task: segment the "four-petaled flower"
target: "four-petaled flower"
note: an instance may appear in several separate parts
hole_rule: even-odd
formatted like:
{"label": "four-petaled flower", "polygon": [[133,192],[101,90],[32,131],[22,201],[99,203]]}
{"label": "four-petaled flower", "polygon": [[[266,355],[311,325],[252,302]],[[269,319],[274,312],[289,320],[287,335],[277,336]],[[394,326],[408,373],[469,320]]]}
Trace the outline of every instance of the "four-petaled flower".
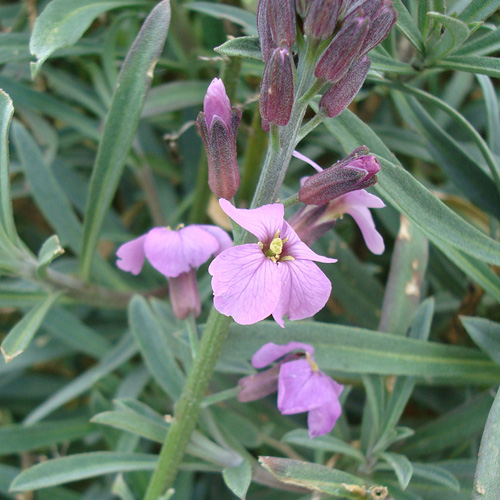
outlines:
{"label": "four-petaled flower", "polygon": [[[247,402],[262,398],[276,391],[277,385],[278,397],[278,408],[282,414],[287,415],[308,412],[308,425],[310,438],[330,432],[342,412],[339,397],[343,390],[343,386],[332,379],[319,369],[313,357],[314,347],[308,344],[297,342],[290,342],[285,345],[279,345],[272,343],[268,343],[261,347],[252,357],[252,364],[256,369],[263,368],[284,357],[270,369],[257,374],[242,378],[239,382],[241,388],[238,398],[241,402]],[[298,350],[303,353],[292,353]]]}
{"label": "four-petaled flower", "polygon": [[326,303],[331,293],[331,282],[313,261],[332,263],[337,260],[318,255],[302,242],[289,224],[284,219],[284,208],[282,204],[265,205],[255,209],[236,209],[228,200],[220,199],[219,203],[224,212],[238,224],[258,238],[258,242],[241,245],[229,248],[216,257],[209,267],[214,295],[214,305],[219,312],[228,316],[232,316],[238,324],[252,324],[264,319],[271,314],[280,326],[284,327],[283,317],[287,315],[290,320],[302,319],[315,315]]}
{"label": "four-petaled flower", "polygon": [[213,255],[217,255],[232,245],[232,241],[228,234],[219,227],[208,225],[191,225],[173,230],[168,227],[155,227],[145,234],[120,246],[116,253],[118,259],[116,263],[117,267],[134,275],[139,274],[146,258],[156,270],[163,274],[169,280],[170,290],[170,297],[175,315],[182,320],[190,313],[197,317],[201,310],[201,306],[195,273],[195,269],[202,265]]}

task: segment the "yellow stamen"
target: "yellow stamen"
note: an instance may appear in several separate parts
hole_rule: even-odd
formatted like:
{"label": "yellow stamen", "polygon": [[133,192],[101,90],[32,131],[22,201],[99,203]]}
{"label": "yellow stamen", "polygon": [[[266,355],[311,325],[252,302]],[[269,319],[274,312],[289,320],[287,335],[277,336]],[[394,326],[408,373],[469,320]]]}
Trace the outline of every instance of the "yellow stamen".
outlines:
{"label": "yellow stamen", "polygon": [[306,359],[309,363],[313,372],[315,372],[319,371],[319,367],[318,366],[315,362],[311,356],[309,352],[306,352]]}

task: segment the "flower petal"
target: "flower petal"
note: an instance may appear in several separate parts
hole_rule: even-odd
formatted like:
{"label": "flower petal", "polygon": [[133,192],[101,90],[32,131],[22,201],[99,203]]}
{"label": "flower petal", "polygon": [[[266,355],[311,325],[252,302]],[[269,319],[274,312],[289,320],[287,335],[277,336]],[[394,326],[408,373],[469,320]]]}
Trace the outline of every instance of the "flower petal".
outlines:
{"label": "flower petal", "polygon": [[278,267],[280,271],[282,282],[280,298],[279,302],[273,313],[274,319],[283,327],[283,316],[288,315],[288,320],[297,320],[311,317],[323,308],[330,296],[332,287],[330,281],[317,265],[310,261],[304,260],[279,262]]}
{"label": "flower petal", "polygon": [[341,414],[342,410],[340,403],[337,398],[332,398],[329,402],[321,407],[310,410],[308,414],[308,419],[309,437],[311,438],[325,434],[331,431]]}
{"label": "flower petal", "polygon": [[363,189],[354,191],[348,193],[344,195],[342,199],[342,203],[348,206],[361,206],[369,208],[381,208],[385,207],[385,203],[378,197],[370,193]]}
{"label": "flower petal", "polygon": [[311,365],[308,360],[304,359],[287,362],[281,365],[278,383],[278,408],[283,415],[300,413],[322,407],[336,397],[330,382],[330,378],[319,370],[313,371]]}
{"label": "flower petal", "polygon": [[197,227],[207,232],[215,238],[219,244],[219,248],[214,252],[214,256],[216,256],[229,247],[233,246],[233,242],[229,235],[224,230],[217,226],[209,225],[194,225]]}
{"label": "flower petal", "polygon": [[264,345],[256,351],[252,358],[251,362],[253,367],[259,369],[268,365],[289,353],[296,350],[307,352],[311,355],[314,354],[314,347],[308,344],[293,341],[283,345],[279,345],[271,342]]}
{"label": "flower petal", "polygon": [[263,398],[277,391],[278,380],[280,365],[278,364],[271,368],[257,374],[244,377],[238,381],[240,388],[238,395],[238,400],[241,402],[248,402]]}
{"label": "flower petal", "polygon": [[360,229],[367,246],[372,253],[379,255],[383,253],[385,249],[384,239],[376,229],[373,218],[368,208],[360,206],[356,207],[352,207],[345,212],[353,217]]}
{"label": "flower petal", "polygon": [[214,294],[214,305],[219,312],[228,316],[232,316],[238,324],[253,324],[269,316],[275,308],[279,299],[281,287],[280,273],[276,264],[266,258],[257,244],[246,244],[227,249],[214,259],[209,268],[209,272],[212,276],[212,287]]}
{"label": "flower petal", "polygon": [[154,228],[148,232],[144,246],[146,256],[154,268],[163,274],[168,277],[176,277],[183,273],[187,273],[193,268],[197,268],[207,260],[220,247],[217,239],[208,232],[195,226],[188,226],[177,231],[162,227]]}
{"label": "flower petal", "polygon": [[228,201],[220,198],[219,203],[224,212],[239,225],[257,237],[262,242],[267,242],[271,240],[275,234],[277,230],[282,228],[284,215],[284,208],[282,204],[273,204],[265,205],[255,209],[237,209]]}
{"label": "flower petal", "polygon": [[285,221],[282,228],[281,233],[281,238],[288,238],[288,240],[285,244],[283,250],[283,254],[294,257],[297,260],[307,260],[312,261],[312,260],[325,263],[333,263],[337,262],[337,259],[329,258],[318,254],[311,250],[306,244],[302,242],[293,228]]}
{"label": "flower petal", "polygon": [[116,253],[118,259],[116,262],[117,267],[124,271],[129,272],[135,275],[139,274],[142,269],[145,257],[144,246],[146,235],[144,235],[120,246]]}

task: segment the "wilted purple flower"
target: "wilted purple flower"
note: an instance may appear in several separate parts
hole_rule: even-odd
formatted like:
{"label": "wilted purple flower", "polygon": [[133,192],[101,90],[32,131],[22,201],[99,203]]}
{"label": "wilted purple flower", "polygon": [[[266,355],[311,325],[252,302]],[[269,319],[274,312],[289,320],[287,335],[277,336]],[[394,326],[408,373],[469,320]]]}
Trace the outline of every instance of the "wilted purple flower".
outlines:
{"label": "wilted purple flower", "polygon": [[[361,146],[347,157],[328,169],[324,170],[302,154],[295,152],[295,156],[307,162],[320,172],[304,181],[298,196],[312,178],[316,180],[305,190],[306,205],[297,211],[289,222],[304,243],[311,245],[334,226],[337,220],[348,214],[354,218],[361,231],[367,246],[373,254],[382,254],[385,248],[383,239],[376,229],[369,208],[383,208],[385,205],[381,199],[361,188],[364,182],[372,185],[380,166],[377,160],[372,155],[365,155],[370,151],[365,146]],[[334,178],[336,169],[348,170],[351,164],[354,172],[358,171],[361,181],[356,181],[355,175],[344,184],[340,181],[339,185],[328,186],[327,182],[330,178]],[[328,200],[329,195],[336,191],[349,186],[350,183],[354,190]],[[325,189],[321,189],[321,180],[325,180]],[[321,177],[329,171],[331,173],[325,178]],[[322,204],[316,202],[327,200]],[[356,182],[362,184],[355,187]]]}
{"label": "wilted purple flower", "polygon": [[303,29],[305,35],[313,37],[317,39],[325,40],[329,38],[333,35],[338,19],[339,14],[342,3],[342,0],[311,0],[307,8],[307,12],[304,19]]}
{"label": "wilted purple flower", "polygon": [[231,105],[222,80],[214,78],[208,88],[204,101],[204,112],[200,112],[197,119],[197,125],[200,131],[207,152],[208,164],[208,180],[210,188],[217,197],[229,199],[233,197],[237,191],[240,183],[240,177],[237,160],[236,141],[238,127],[241,119],[241,111]]}
{"label": "wilted purple flower", "polygon": [[[320,371],[313,357],[314,349],[312,345],[296,342],[291,342],[285,345],[279,345],[272,343],[267,343],[258,350],[252,358],[252,365],[256,368],[262,368],[285,356],[287,356],[271,368],[256,375],[242,378],[239,383],[241,387],[238,399],[243,402],[252,401],[268,395],[275,391],[277,385],[278,395],[278,408],[282,414],[287,415],[308,412],[308,419],[309,437],[313,438],[331,431],[341,413],[341,407],[338,399],[344,387]],[[290,354],[298,349],[305,354],[299,353]]]}
{"label": "wilted purple flower", "polygon": [[204,225],[191,225],[174,230],[166,227],[157,227],[152,229],[144,235],[120,246],[116,253],[118,259],[116,263],[117,267],[134,275],[139,274],[146,258],[156,270],[163,274],[169,280],[171,302],[176,316],[181,319],[185,318],[190,312],[197,316],[200,312],[201,307],[198,289],[194,270],[208,260],[212,254],[217,255],[224,250],[232,246],[232,241],[226,232],[216,226]]}
{"label": "wilted purple flower", "polygon": [[332,84],[322,97],[319,104],[320,110],[326,114],[330,118],[337,116],[347,108],[361,88],[367,75],[371,63],[369,59],[365,56],[352,64],[347,73],[339,82]]}
{"label": "wilted purple flower", "polygon": [[299,191],[299,201],[308,205],[323,205],[348,192],[370,187],[377,182],[376,174],[380,169],[380,164],[374,156],[367,154],[369,149],[363,146],[358,148],[346,158],[336,163],[330,167],[308,178],[302,185]]}
{"label": "wilted purple flower", "polygon": [[266,64],[261,84],[260,105],[260,112],[263,119],[270,123],[282,126],[286,125],[289,121],[294,99],[294,89],[293,64],[290,52],[285,48],[276,48],[272,53],[271,57]]}
{"label": "wilted purple flower", "polygon": [[280,204],[267,205],[254,209],[238,209],[222,198],[219,202],[224,212],[239,225],[257,237],[258,243],[245,244],[229,248],[216,257],[209,267],[209,273],[213,276],[212,281],[215,308],[221,313],[233,317],[236,322],[242,324],[252,324],[264,319],[271,314],[279,325],[284,327],[283,317],[287,315],[289,320],[297,320],[312,316],[324,306],[330,295],[331,283],[321,270],[312,261],[331,263],[337,260],[318,255],[300,240],[293,229],[284,219],[284,207]]}

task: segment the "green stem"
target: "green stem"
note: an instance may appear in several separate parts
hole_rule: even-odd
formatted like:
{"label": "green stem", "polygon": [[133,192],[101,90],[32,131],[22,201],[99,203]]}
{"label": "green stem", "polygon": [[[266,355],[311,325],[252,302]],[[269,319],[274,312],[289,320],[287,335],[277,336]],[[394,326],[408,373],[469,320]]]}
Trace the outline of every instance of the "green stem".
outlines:
{"label": "green stem", "polygon": [[194,360],[195,359],[199,341],[197,329],[196,320],[191,312],[185,319],[185,323],[187,328],[189,340],[190,341],[191,353]]}
{"label": "green stem", "polygon": [[310,133],[319,125],[326,119],[326,115],[320,112],[317,113],[311,120],[301,127],[297,139],[296,144],[300,143],[302,139]]}
{"label": "green stem", "polygon": [[152,477],[147,491],[144,500],[157,500],[169,488],[173,486],[177,473],[191,435],[195,427],[201,411],[201,402],[207,389],[213,371],[229,329],[231,319],[219,313],[212,308],[201,339],[196,357],[191,368],[185,385],[180,398],[175,407],[172,423],[161,450],[157,465]]}

